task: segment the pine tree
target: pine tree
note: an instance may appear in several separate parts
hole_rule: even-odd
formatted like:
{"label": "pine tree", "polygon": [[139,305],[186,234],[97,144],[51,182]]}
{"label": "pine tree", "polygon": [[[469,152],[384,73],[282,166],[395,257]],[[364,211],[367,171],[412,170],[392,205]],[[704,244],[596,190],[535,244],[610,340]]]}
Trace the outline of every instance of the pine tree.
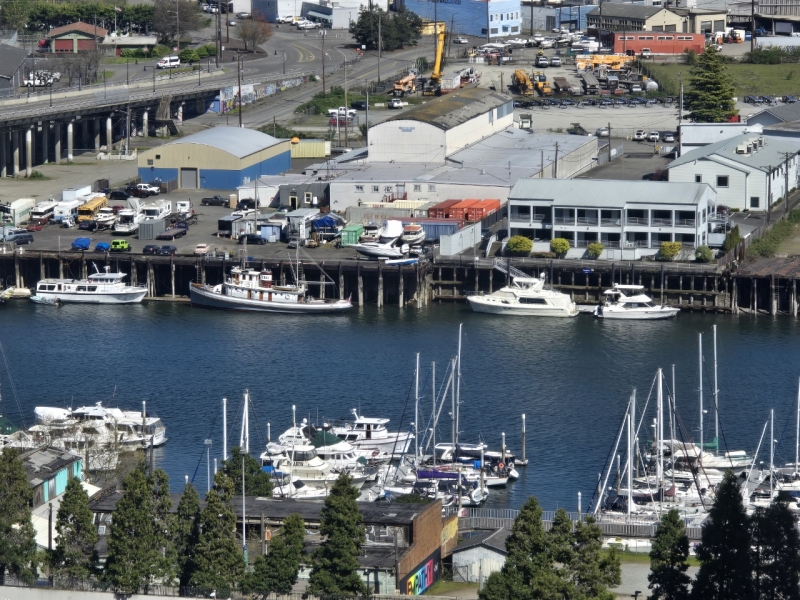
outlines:
{"label": "pine tree", "polygon": [[702,530],[702,540],[696,551],[696,555],[702,564],[693,585],[691,597],[700,600],[748,600],[751,596],[751,572],[749,520],[744,509],[740,488],[736,479],[732,472],[728,470],[719,486],[716,498]]}
{"label": "pine tree", "polygon": [[260,463],[257,459],[246,453],[242,452],[240,447],[236,446],[231,449],[231,456],[227,461],[223,461],[221,469],[229,479],[236,483],[237,490],[241,488],[242,474],[242,460],[244,457],[245,481],[245,496],[252,496],[271,497],[273,486],[272,479],[269,474],[262,469]]}
{"label": "pine tree", "polygon": [[683,523],[677,509],[672,509],[661,518],[650,554],[651,564],[651,572],[648,577],[651,600],[687,600],[689,596],[688,589],[690,578],[687,574],[689,549],[688,540]]}
{"label": "pine tree", "polygon": [[200,518],[199,497],[197,491],[191,483],[187,483],[178,505],[174,529],[174,544],[177,556],[177,575],[181,587],[189,585],[195,566],[194,556],[199,536],[199,526]]}
{"label": "pine tree", "polygon": [[0,585],[4,585],[6,575],[9,574],[29,582],[34,578],[34,561],[36,553],[35,533],[31,520],[30,504],[33,498],[33,493],[22,463],[15,448],[5,448],[0,455],[0,527]]}
{"label": "pine tree", "polygon": [[89,508],[89,498],[79,479],[71,478],[68,482],[59,507],[56,520],[57,544],[50,557],[50,565],[53,574],[72,580],[87,579],[91,573],[96,558],[95,545],[99,538],[93,522],[94,515]]}
{"label": "pine tree", "polygon": [[160,469],[156,469],[148,478],[148,485],[151,491],[153,511],[153,529],[157,556],[152,575],[159,580],[172,581],[177,574],[177,558],[173,536],[175,518],[171,513],[172,502],[170,494],[168,474]]}
{"label": "pine tree", "polygon": [[231,505],[234,483],[220,470],[214,477],[214,487],[206,496],[206,505],[200,513],[200,533],[195,552],[195,567],[190,583],[197,587],[216,590],[218,597],[223,597],[241,581],[245,567],[242,548],[236,540],[236,517]]}
{"label": "pine tree", "polygon": [[574,534],[574,558],[571,566],[572,580],[577,590],[577,598],[590,598],[598,600],[613,600],[616,596],[607,588],[619,586],[621,582],[621,570],[619,558],[613,548],[606,550],[602,549],[602,531],[593,517],[589,516],[583,521],[577,522]]}
{"label": "pine tree", "polygon": [[706,48],[705,52],[698,57],[696,67],[692,69],[691,90],[686,96],[686,108],[691,111],[689,118],[698,123],[710,123],[725,122],[737,114],[733,100],[734,90],[729,76],[719,53],[712,48]]}
{"label": "pine tree", "polygon": [[346,473],[342,473],[338,478],[325,501],[321,516],[320,534],[326,538],[315,552],[313,558],[313,566],[309,579],[308,592],[317,595],[365,595],[367,591],[366,585],[358,573],[359,566],[357,557],[365,540],[365,533],[360,512],[356,503],[359,493],[352,485],[352,478]]}
{"label": "pine tree", "polygon": [[782,495],[767,509],[758,507],[751,520],[753,584],[752,596],[753,600],[800,600],[800,539],[792,513],[788,507],[788,498]]}
{"label": "pine tree", "polygon": [[299,571],[305,533],[305,526],[302,517],[297,514],[291,514],[284,522],[278,535],[271,541],[267,556],[259,556],[254,562],[253,572],[246,578],[245,591],[256,595],[261,598],[266,598],[269,594],[274,593],[278,595],[290,593],[297,582]]}

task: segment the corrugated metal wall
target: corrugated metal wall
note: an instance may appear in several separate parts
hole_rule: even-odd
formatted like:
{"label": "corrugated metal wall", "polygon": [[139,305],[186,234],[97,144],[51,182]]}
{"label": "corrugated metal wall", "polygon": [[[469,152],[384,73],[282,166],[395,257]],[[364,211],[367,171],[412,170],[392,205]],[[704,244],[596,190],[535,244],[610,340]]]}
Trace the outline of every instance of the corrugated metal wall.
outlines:
{"label": "corrugated metal wall", "polygon": [[451,256],[459,254],[465,250],[479,244],[481,240],[481,227],[480,222],[466,227],[451,235],[442,235],[440,238],[440,256]]}

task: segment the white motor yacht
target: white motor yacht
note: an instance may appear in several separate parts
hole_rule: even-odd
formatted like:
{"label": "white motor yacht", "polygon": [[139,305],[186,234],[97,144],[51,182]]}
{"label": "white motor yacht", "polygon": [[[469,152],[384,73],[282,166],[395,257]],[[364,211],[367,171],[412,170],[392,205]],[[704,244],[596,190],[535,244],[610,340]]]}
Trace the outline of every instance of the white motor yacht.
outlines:
{"label": "white motor yacht", "polygon": [[[312,487],[327,487],[332,486],[340,474],[333,470],[330,464],[322,460],[317,454],[315,449],[311,444],[305,445],[296,445],[278,454],[274,453],[274,447],[268,446],[267,450],[261,454],[261,461],[263,466],[270,467],[273,472],[287,473],[298,478],[306,484]],[[353,479],[353,486],[359,489],[366,480],[366,474],[354,470],[349,473]]]}
{"label": "white motor yacht", "polygon": [[369,241],[362,235],[361,242],[352,246],[358,253],[369,258],[376,259],[399,259],[409,254],[410,248],[408,244],[403,242],[403,235],[404,231],[402,223],[398,221],[391,220],[386,222],[385,227],[381,229],[377,241]]}
{"label": "white motor yacht", "polygon": [[172,210],[171,201],[160,199],[151,203],[143,205],[141,208],[141,212],[143,216],[143,221],[149,221],[161,219],[170,215]]}
{"label": "white motor yacht", "polygon": [[410,444],[414,437],[410,431],[397,433],[389,432],[386,427],[390,419],[380,418],[370,418],[359,416],[356,409],[351,409],[354,420],[339,424],[328,425],[326,429],[351,445],[359,455],[369,458],[384,453],[394,456],[399,456],[404,454],[408,451]]}
{"label": "white motor yacht", "polygon": [[369,242],[379,242],[384,230],[384,226],[370,222],[370,223],[364,225],[364,229],[359,239],[360,243]]}
{"label": "white motor yacht", "polygon": [[95,264],[96,273],[84,280],[68,279],[42,279],[37,283],[36,296],[30,298],[47,302],[105,304],[124,304],[141,302],[147,292],[146,286],[140,285],[126,285],[122,280],[128,276],[124,273],[111,272],[109,266],[105,267],[105,273],[100,273]]}
{"label": "white motor yacht", "polygon": [[109,207],[102,207],[95,216],[94,220],[99,228],[109,228],[113,227],[114,223],[116,222],[117,216],[114,212],[113,208]]}
{"label": "white motor yacht", "polygon": [[471,295],[467,298],[474,312],[520,316],[574,317],[578,314],[576,304],[571,300],[570,296],[545,287],[545,277],[542,273],[539,278],[533,277],[512,277],[510,285],[504,287],[489,295]]}
{"label": "white motor yacht", "polygon": [[420,244],[425,240],[426,234],[421,225],[416,223],[410,223],[412,224],[407,224],[403,227],[402,242],[411,246]]}
{"label": "white motor yacht", "polygon": [[115,232],[121,234],[131,234],[136,232],[144,218],[144,214],[140,210],[140,204],[138,199],[131,197],[128,201],[129,208],[120,210],[117,215],[116,220],[113,226]]}
{"label": "white motor yacht", "polygon": [[[604,319],[653,320],[670,318],[676,315],[681,309],[654,304],[651,298],[644,294],[638,292],[645,288],[640,285],[630,285],[614,284],[613,289],[605,291],[606,299],[603,305],[597,307],[594,312],[595,317]],[[624,292],[634,292],[634,295],[629,296]]]}
{"label": "white motor yacht", "polygon": [[280,498],[309,499],[314,499],[327,497],[329,491],[326,487],[317,488],[308,486],[299,478],[294,476],[290,477],[288,473],[280,473],[275,475],[273,485],[273,497]]}

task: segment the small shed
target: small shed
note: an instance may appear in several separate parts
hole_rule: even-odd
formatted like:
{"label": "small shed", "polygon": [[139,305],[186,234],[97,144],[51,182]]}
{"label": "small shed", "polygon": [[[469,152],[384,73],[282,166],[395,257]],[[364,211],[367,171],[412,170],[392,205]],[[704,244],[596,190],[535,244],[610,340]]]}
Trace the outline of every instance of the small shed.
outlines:
{"label": "small shed", "polygon": [[501,570],[505,562],[507,553],[506,548],[506,540],[512,532],[508,528],[503,528],[493,531],[480,532],[457,545],[452,554],[453,580],[470,583],[478,583],[481,578],[486,579],[492,573]]}
{"label": "small shed", "polygon": [[108,35],[108,31],[102,27],[79,21],[60,27],[49,30],[48,37],[51,41],[50,48],[51,52],[58,53],[76,53],[82,51],[92,51],[96,49],[98,44]]}

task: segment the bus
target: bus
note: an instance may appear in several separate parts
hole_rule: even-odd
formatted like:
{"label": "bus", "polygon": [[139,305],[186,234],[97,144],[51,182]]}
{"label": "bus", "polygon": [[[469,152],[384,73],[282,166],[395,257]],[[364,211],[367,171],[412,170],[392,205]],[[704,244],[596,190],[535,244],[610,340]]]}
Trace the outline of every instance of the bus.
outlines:
{"label": "bus", "polygon": [[108,199],[103,195],[97,195],[84,202],[78,209],[78,223],[93,220],[99,210],[107,206],[108,204]]}

